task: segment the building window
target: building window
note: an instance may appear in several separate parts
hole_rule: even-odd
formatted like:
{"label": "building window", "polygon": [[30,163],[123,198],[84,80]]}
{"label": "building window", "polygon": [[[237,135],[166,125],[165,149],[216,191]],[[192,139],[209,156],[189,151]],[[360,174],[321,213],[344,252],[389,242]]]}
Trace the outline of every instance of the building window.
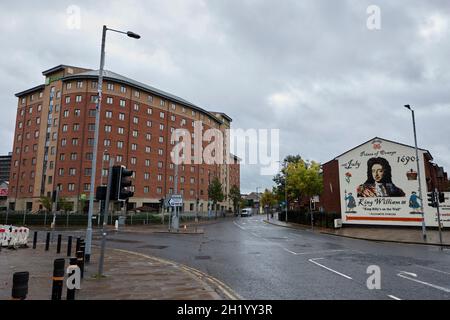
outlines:
{"label": "building window", "polygon": [[88,131],[90,132],[94,132],[95,130],[95,123],[89,123],[88,126]]}
{"label": "building window", "polygon": [[176,121],[176,119],[175,115],[171,115],[171,121]]}
{"label": "building window", "polygon": [[96,81],[92,81],[91,84],[91,88],[94,89],[98,89],[98,82]]}
{"label": "building window", "polygon": [[163,149],[160,148],[158,151],[158,153],[161,157],[163,154]]}
{"label": "building window", "polygon": [[176,105],[172,103],[171,106],[172,110],[176,110]]}
{"label": "building window", "polygon": [[78,81],[77,84],[77,88],[82,88],[83,86],[83,82],[82,81]]}
{"label": "building window", "polygon": [[162,143],[164,142],[164,137],[162,136],[159,137],[159,142]]}
{"label": "building window", "polygon": [[127,90],[125,86],[121,86],[120,91],[122,93],[126,93]]}
{"label": "building window", "polygon": [[69,183],[68,186],[68,191],[74,191],[75,189],[75,184],[71,183]]}
{"label": "building window", "polygon": [[84,186],[84,191],[90,191],[90,183],[85,183]]}
{"label": "building window", "polygon": [[137,158],[136,157],[132,157],[131,159],[131,163],[132,165],[136,165],[137,161]]}
{"label": "building window", "polygon": [[124,113],[120,113],[119,116],[119,120],[124,121],[125,119],[125,114]]}
{"label": "building window", "polygon": [[68,82],[66,85],[66,89],[69,90],[71,89],[72,85],[72,83]]}
{"label": "building window", "polygon": [[138,117],[133,117],[133,122],[134,124],[138,124],[139,120]]}
{"label": "building window", "polygon": [[150,161],[151,160],[147,159],[145,161],[145,166],[149,167],[150,165]]}
{"label": "building window", "polygon": [[22,98],[21,101],[22,104],[25,104],[26,100],[26,98]]}
{"label": "building window", "polygon": [[118,134],[119,134],[123,135],[124,133],[124,128],[122,127],[118,127]]}
{"label": "building window", "polygon": [[84,171],[84,175],[87,176],[91,176],[92,174],[92,169],[90,168],[85,168]]}
{"label": "building window", "polygon": [[113,104],[113,98],[111,97],[107,97],[107,102],[106,100],[107,104]]}
{"label": "building window", "polygon": [[139,111],[139,105],[135,103],[133,107],[134,111]]}
{"label": "building window", "polygon": [[104,142],[104,146],[106,147],[111,145],[111,140],[107,139],[105,139]]}
{"label": "building window", "polygon": [[66,146],[67,142],[65,138],[61,139],[61,146]]}
{"label": "building window", "polygon": [[70,96],[67,96],[65,99],[65,103],[68,104],[69,104],[71,99]]}
{"label": "building window", "polygon": [[119,163],[123,161],[123,156],[121,155],[117,155],[116,157],[116,161],[119,162]]}
{"label": "building window", "polygon": [[93,158],[93,153],[86,153],[85,155],[85,159],[88,160],[92,160]]}
{"label": "building window", "polygon": [[124,100],[120,100],[120,104],[119,102],[120,107],[125,107],[126,105],[126,101]]}
{"label": "building window", "polygon": [[134,144],[134,142],[131,146],[132,151],[136,151],[137,149],[137,144]]}
{"label": "building window", "polygon": [[67,132],[68,130],[68,126],[66,123],[64,126],[63,124],[62,131],[63,132]]}
{"label": "building window", "polygon": [[160,161],[158,163],[158,168],[163,168],[163,163],[164,162]]}
{"label": "building window", "polygon": [[74,111],[74,115],[78,117],[79,115],[80,117],[81,113],[80,109],[75,109]]}
{"label": "building window", "polygon": [[94,109],[90,109],[89,112],[89,117],[96,117],[96,110]]}
{"label": "building window", "polygon": [[107,83],[107,90],[112,91],[114,91],[114,85],[111,83]]}
{"label": "building window", "polygon": [[152,108],[147,108],[147,113],[148,115],[152,115]]}
{"label": "building window", "polygon": [[78,124],[74,124],[73,127],[73,131],[75,132],[79,131],[79,129],[80,125]]}
{"label": "building window", "polygon": [[145,152],[148,153],[152,152],[151,151],[151,147],[150,146],[146,146],[145,148]]}
{"label": "building window", "polygon": [[69,171],[69,176],[75,176],[76,174],[76,169],[74,168],[70,168]]}
{"label": "building window", "polygon": [[94,144],[94,139],[92,138],[88,138],[87,141],[88,146],[93,146]]}
{"label": "building window", "polygon": [[157,193],[160,194],[162,193],[162,188],[161,187],[157,187]]}
{"label": "building window", "polygon": [[148,133],[146,135],[146,140],[149,141],[151,140],[151,135],[152,134]]}
{"label": "building window", "polygon": [[150,177],[149,173],[144,173],[144,180],[149,180],[149,175]]}
{"label": "building window", "polygon": [[162,176],[163,175],[159,174],[157,176],[157,181],[162,181]]}
{"label": "building window", "polygon": [[60,168],[58,172],[59,176],[64,176],[64,169],[62,168]]}
{"label": "building window", "polygon": [[149,188],[150,187],[146,186],[144,188],[144,193],[148,193],[149,192]]}
{"label": "building window", "polygon": [[105,132],[109,132],[108,133],[112,131],[112,126],[110,125],[105,125]]}
{"label": "building window", "polygon": [[135,90],[134,92],[134,96],[138,98],[140,97],[140,92]]}
{"label": "building window", "polygon": [[59,99],[61,98],[61,91],[58,90],[56,94],[56,98]]}
{"label": "building window", "polygon": [[162,132],[164,129],[164,124],[160,124],[159,127],[159,128]]}
{"label": "building window", "polygon": [[137,138],[138,136],[138,131],[137,130],[133,130],[133,134],[132,132],[133,137]]}
{"label": "building window", "polygon": [[38,105],[37,110],[39,113],[42,109],[42,105]]}
{"label": "building window", "polygon": [[164,112],[160,112],[160,118],[163,119],[164,119],[165,115],[165,113]]}
{"label": "building window", "polygon": [[117,144],[117,148],[122,149],[124,144],[124,142],[122,141],[118,141]]}
{"label": "building window", "polygon": [[77,146],[78,144],[78,138],[73,138],[72,140],[72,144],[73,146]]}
{"label": "building window", "polygon": [[71,153],[71,157],[70,157],[72,161],[78,160],[77,159],[77,153]]}
{"label": "building window", "polygon": [[78,103],[82,101],[82,96],[81,95],[77,95],[76,98],[75,102],[76,101]]}
{"label": "building window", "polygon": [[151,120],[147,120],[146,124],[148,128],[149,127],[152,127],[152,121]]}
{"label": "building window", "polygon": [[105,116],[107,118],[112,118],[112,115],[113,117],[112,111],[106,111]]}
{"label": "building window", "polygon": [[91,95],[91,97],[90,102],[93,103],[98,103],[98,96],[96,95]]}

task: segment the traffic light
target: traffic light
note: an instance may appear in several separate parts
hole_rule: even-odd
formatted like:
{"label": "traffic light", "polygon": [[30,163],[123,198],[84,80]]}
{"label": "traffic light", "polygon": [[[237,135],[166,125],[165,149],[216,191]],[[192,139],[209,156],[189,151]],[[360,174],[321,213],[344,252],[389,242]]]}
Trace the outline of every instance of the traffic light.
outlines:
{"label": "traffic light", "polygon": [[134,173],[130,170],[127,170],[125,166],[113,166],[112,178],[110,199],[112,200],[125,201],[134,195],[134,192],[128,190],[127,187],[130,187],[132,184],[131,177]]}
{"label": "traffic light", "polygon": [[445,196],[443,192],[439,192],[439,203],[441,203],[445,202]]}
{"label": "traffic light", "polygon": [[431,207],[437,207],[435,193],[433,192],[429,192],[427,193],[428,201],[428,205]]}

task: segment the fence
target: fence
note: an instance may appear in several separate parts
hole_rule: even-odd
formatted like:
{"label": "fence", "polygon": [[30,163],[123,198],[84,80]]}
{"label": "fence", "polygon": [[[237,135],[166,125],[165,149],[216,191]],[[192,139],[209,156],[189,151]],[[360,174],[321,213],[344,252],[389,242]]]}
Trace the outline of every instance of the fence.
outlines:
{"label": "fence", "polygon": [[[87,226],[88,220],[88,214],[56,212],[55,216],[52,212],[46,212],[34,213],[23,211],[0,212],[0,224],[11,225],[30,226],[28,225],[50,226],[55,218],[55,226],[60,227],[83,226]],[[128,212],[125,218],[125,225],[135,225],[158,224],[162,223],[162,215],[154,212],[146,212],[134,213]],[[180,213],[180,222],[185,222],[194,221],[196,217],[200,220],[211,219],[215,218],[214,214],[208,218],[207,213],[199,213],[198,215],[194,212],[188,212],[186,213]],[[115,221],[124,216],[123,212],[118,211],[108,215],[108,219],[107,224],[114,225]],[[103,223],[103,215],[94,214],[92,221],[93,226],[101,226]],[[170,213],[164,213],[164,220],[166,224],[168,220]]]}
{"label": "fence", "polygon": [[[319,212],[315,211],[313,213],[314,222],[314,226],[328,228],[334,228],[334,220],[341,218],[340,214],[332,212],[331,213],[323,212]],[[288,211],[288,222],[311,226],[311,214],[311,213],[303,211]],[[280,221],[285,221],[285,212],[280,212],[278,215]]]}

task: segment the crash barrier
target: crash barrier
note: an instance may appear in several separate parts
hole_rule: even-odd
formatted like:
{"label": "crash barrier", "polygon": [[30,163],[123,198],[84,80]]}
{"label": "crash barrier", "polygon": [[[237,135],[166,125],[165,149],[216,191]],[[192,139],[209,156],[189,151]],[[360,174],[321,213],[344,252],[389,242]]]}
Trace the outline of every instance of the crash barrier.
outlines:
{"label": "crash barrier", "polygon": [[0,246],[5,247],[15,248],[22,247],[27,247],[28,240],[29,234],[29,229],[25,227],[15,227],[11,225],[0,225]]}

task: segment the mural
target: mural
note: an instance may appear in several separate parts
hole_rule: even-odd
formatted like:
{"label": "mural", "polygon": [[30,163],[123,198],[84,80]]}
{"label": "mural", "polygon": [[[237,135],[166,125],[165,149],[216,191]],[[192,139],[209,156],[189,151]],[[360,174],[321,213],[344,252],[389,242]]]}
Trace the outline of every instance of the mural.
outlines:
{"label": "mural", "polygon": [[[421,200],[419,196],[418,178],[415,148],[405,145],[377,138],[338,157],[341,197],[342,223],[353,224],[399,225],[422,226]],[[436,209],[429,207],[424,201],[425,222],[427,226],[437,226]],[[420,171],[423,196],[426,197],[426,188],[425,169]],[[419,163],[424,169],[424,156],[425,150],[419,150]],[[442,217],[448,219],[446,207],[442,207]],[[450,220],[443,225],[450,226]]]}

